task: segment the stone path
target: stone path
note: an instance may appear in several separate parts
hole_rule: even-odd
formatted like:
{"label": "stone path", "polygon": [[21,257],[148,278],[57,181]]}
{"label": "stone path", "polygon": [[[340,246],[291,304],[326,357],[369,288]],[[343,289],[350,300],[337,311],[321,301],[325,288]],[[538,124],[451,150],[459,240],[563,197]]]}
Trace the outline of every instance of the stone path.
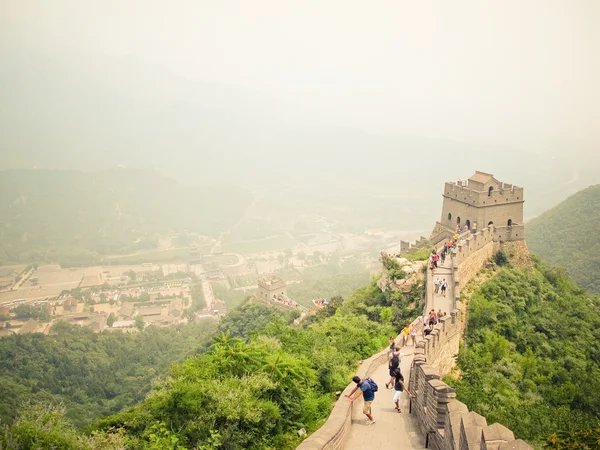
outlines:
{"label": "stone path", "polygon": [[[390,379],[387,364],[382,364],[371,377],[375,380],[379,388],[372,406],[372,413],[376,423],[372,425],[368,425],[362,412],[363,403],[362,396],[355,400],[353,407],[353,418],[349,436],[343,450],[388,449],[418,450],[425,449],[425,443],[417,426],[416,419],[409,412],[409,399],[407,394],[403,393],[400,399],[400,406],[403,413],[397,413],[392,399],[394,391],[385,388],[385,383]],[[413,356],[401,358],[401,370],[407,381],[410,368]],[[403,348],[403,353],[412,353],[414,347],[408,346]]]}
{"label": "stone path", "polygon": [[[361,396],[353,403],[353,418],[350,433],[343,448],[345,450],[386,450],[392,448],[398,448],[404,450],[418,450],[425,449],[425,441],[413,415],[409,414],[409,408],[410,402],[407,394],[403,392],[400,402],[402,413],[397,413],[394,408],[393,398],[393,390],[387,390],[384,385],[389,379],[387,364],[382,364],[375,372],[372,377],[378,384],[379,390],[376,394],[372,409],[373,416],[376,423],[370,426],[362,412],[363,402]],[[448,314],[454,309],[454,286],[452,276],[452,259],[447,257],[444,264],[435,269],[433,274],[428,269],[428,287],[426,312],[434,308],[437,312],[440,309]],[[435,295],[433,291],[433,281],[439,277],[441,281],[444,277],[448,283],[446,297],[442,296],[441,291]],[[401,369],[405,379],[409,380],[410,368],[413,356],[402,358]],[[403,353],[411,353],[414,349],[411,345],[403,348]],[[419,335],[418,340],[423,338]]]}
{"label": "stone path", "polygon": [[[434,270],[432,275],[428,269],[428,276],[430,276],[428,287],[427,306],[426,310],[427,312],[434,308],[436,312],[441,308],[442,312],[445,312],[449,315],[454,308],[454,285],[452,275],[452,261],[450,257],[447,257],[444,266],[440,264],[438,268]],[[445,278],[448,283],[448,285],[445,298],[441,293],[441,288],[438,294],[434,294],[434,281],[437,277],[441,281]]]}

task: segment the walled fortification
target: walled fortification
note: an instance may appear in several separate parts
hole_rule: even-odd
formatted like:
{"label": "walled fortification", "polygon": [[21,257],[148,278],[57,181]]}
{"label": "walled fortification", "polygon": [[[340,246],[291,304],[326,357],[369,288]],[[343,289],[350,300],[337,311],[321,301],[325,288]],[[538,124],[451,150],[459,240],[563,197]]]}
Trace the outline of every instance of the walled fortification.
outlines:
{"label": "walled fortification", "polygon": [[[356,385],[351,382],[344,390],[338,399],[326,423],[301,443],[297,450],[336,450],[341,449],[350,429],[353,412],[353,404],[344,396],[351,392]],[[386,349],[366,360],[362,363],[357,371],[357,375],[362,378],[371,376],[380,365],[386,363],[388,358],[388,350]]]}
{"label": "walled fortification", "polygon": [[443,197],[442,214],[440,220],[436,223],[430,239],[435,242],[442,237],[444,230],[455,232],[458,225],[461,229],[479,229],[493,225],[496,231],[495,238],[500,241],[524,240],[525,236],[523,221],[524,190],[520,187],[496,180],[492,174],[477,171],[467,181],[445,182]]}
{"label": "walled fortification", "polygon": [[[515,440],[513,432],[501,424],[488,425],[485,417],[468,410],[467,406],[456,399],[455,390],[441,380],[454,367],[463,325],[460,311],[459,286],[471,280],[496,251],[499,244],[494,240],[494,227],[489,227],[473,235],[464,233],[461,237],[462,241],[452,262],[452,277],[454,284],[454,309],[449,316],[441,318],[431,333],[417,344],[409,378],[409,388],[415,397],[411,401],[411,413],[415,416],[418,426],[425,437],[428,448],[440,450],[534,450],[525,441]],[[342,448],[350,429],[353,412],[352,405],[343,397],[355,387],[351,382],[337,401],[327,423],[299,445],[298,450],[325,450]],[[387,362],[387,349],[364,361],[357,373],[361,378],[372,374],[379,365]],[[427,283],[431,283],[432,275],[428,269]],[[419,325],[420,317],[412,323]],[[522,244],[516,249],[527,248]]]}
{"label": "walled fortification", "polygon": [[499,242],[495,237],[496,234],[494,226],[490,226],[483,229],[474,234],[468,233],[463,234],[459,239],[453,261],[456,272],[455,283],[462,285],[466,285],[477,273],[499,248]]}
{"label": "walled fortification", "polygon": [[[516,449],[520,450],[533,449],[522,440],[515,440],[513,432],[500,424],[488,425],[486,419],[477,413],[468,410],[467,406],[457,400],[454,389],[442,381],[442,377],[450,373],[455,364],[461,333],[463,328],[460,299],[460,285],[465,284],[473,278],[494,253],[499,245],[494,238],[494,230],[491,226],[473,235],[468,233],[460,236],[461,242],[452,263],[452,278],[454,285],[454,309],[449,316],[440,318],[432,333],[417,344],[409,379],[409,388],[415,396],[411,401],[411,413],[415,415],[418,425],[426,439],[427,447],[439,450],[503,450]],[[427,281],[431,283],[432,275],[428,270]]]}
{"label": "walled fortification", "polygon": [[[463,328],[460,298],[460,287],[468,283],[495,253],[499,248],[501,242],[510,242],[509,250],[518,254],[527,253],[522,222],[523,189],[497,180],[490,174],[477,172],[466,182],[446,183],[441,221],[436,223],[430,241],[437,248],[452,236],[457,222],[462,227],[466,220],[467,231],[459,235],[455,254],[452,258],[451,277],[453,284],[453,300],[451,315],[441,318],[431,333],[417,344],[409,378],[409,389],[415,396],[411,401],[411,411],[426,441],[426,447],[441,450],[534,450],[526,442],[514,439],[514,433],[501,424],[488,425],[484,417],[468,409],[466,405],[456,399],[455,390],[442,381],[442,377],[450,373],[455,364]],[[337,402],[326,424],[303,442],[297,449],[304,450],[338,449],[342,447],[349,430],[353,413],[351,405],[342,396]],[[363,363],[357,373],[361,378],[374,372],[377,366],[387,361],[387,348]],[[426,310],[431,309],[433,295],[429,287]],[[426,279],[427,286],[432,286],[433,275],[428,268]],[[345,388],[344,395],[354,389],[354,383]],[[483,227],[471,228],[476,219]],[[412,323],[420,325],[420,317]]]}

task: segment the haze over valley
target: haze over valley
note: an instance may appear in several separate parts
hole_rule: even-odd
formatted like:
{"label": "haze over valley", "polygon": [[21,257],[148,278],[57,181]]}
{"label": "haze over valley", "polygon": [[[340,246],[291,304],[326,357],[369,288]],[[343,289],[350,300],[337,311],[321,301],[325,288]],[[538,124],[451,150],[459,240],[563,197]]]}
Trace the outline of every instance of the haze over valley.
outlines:
{"label": "haze over valley", "polygon": [[[412,2],[405,0],[373,3],[323,2],[106,0],[102,2],[7,0],[0,5],[0,395],[0,449],[314,449],[334,440],[342,449],[388,448],[389,441],[404,449],[458,450],[477,442],[527,449],[596,449],[600,438],[600,310],[598,270],[600,185],[600,3],[596,1]],[[362,427],[360,411],[345,397],[362,386],[364,414],[373,427]],[[377,394],[371,415],[367,397],[378,390],[414,391],[391,400]],[[385,349],[405,347],[395,370]],[[446,430],[470,429],[454,439]]]}

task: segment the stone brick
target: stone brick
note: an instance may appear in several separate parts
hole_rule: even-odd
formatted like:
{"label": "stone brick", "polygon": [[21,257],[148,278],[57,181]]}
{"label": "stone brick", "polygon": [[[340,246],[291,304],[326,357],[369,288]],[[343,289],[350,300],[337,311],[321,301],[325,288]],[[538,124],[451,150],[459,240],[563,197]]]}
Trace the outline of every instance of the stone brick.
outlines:
{"label": "stone brick", "polygon": [[490,450],[498,447],[502,443],[514,441],[514,433],[503,425],[497,423],[483,428],[482,435],[481,450]]}
{"label": "stone brick", "polygon": [[499,445],[498,450],[534,450],[534,448],[522,440],[517,440],[515,441],[510,442],[506,443],[503,443]]}

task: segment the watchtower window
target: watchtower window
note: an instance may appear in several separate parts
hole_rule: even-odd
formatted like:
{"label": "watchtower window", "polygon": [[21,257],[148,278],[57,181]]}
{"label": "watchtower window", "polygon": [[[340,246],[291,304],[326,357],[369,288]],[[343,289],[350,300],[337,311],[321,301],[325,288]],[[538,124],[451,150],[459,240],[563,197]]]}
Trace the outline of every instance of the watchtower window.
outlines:
{"label": "watchtower window", "polygon": [[460,224],[461,220],[460,216],[458,217],[457,218],[457,224]]}
{"label": "watchtower window", "polygon": [[508,219],[507,225],[508,227],[512,226],[512,219]]}
{"label": "watchtower window", "polygon": [[465,223],[465,224],[468,230],[469,229],[470,231],[471,227],[471,224],[469,219],[467,219]]}
{"label": "watchtower window", "polygon": [[493,189],[494,189],[493,186],[490,186],[488,190],[488,196],[491,196]]}
{"label": "watchtower window", "polygon": [[450,221],[452,218],[452,214],[450,213],[448,213],[448,220]]}

